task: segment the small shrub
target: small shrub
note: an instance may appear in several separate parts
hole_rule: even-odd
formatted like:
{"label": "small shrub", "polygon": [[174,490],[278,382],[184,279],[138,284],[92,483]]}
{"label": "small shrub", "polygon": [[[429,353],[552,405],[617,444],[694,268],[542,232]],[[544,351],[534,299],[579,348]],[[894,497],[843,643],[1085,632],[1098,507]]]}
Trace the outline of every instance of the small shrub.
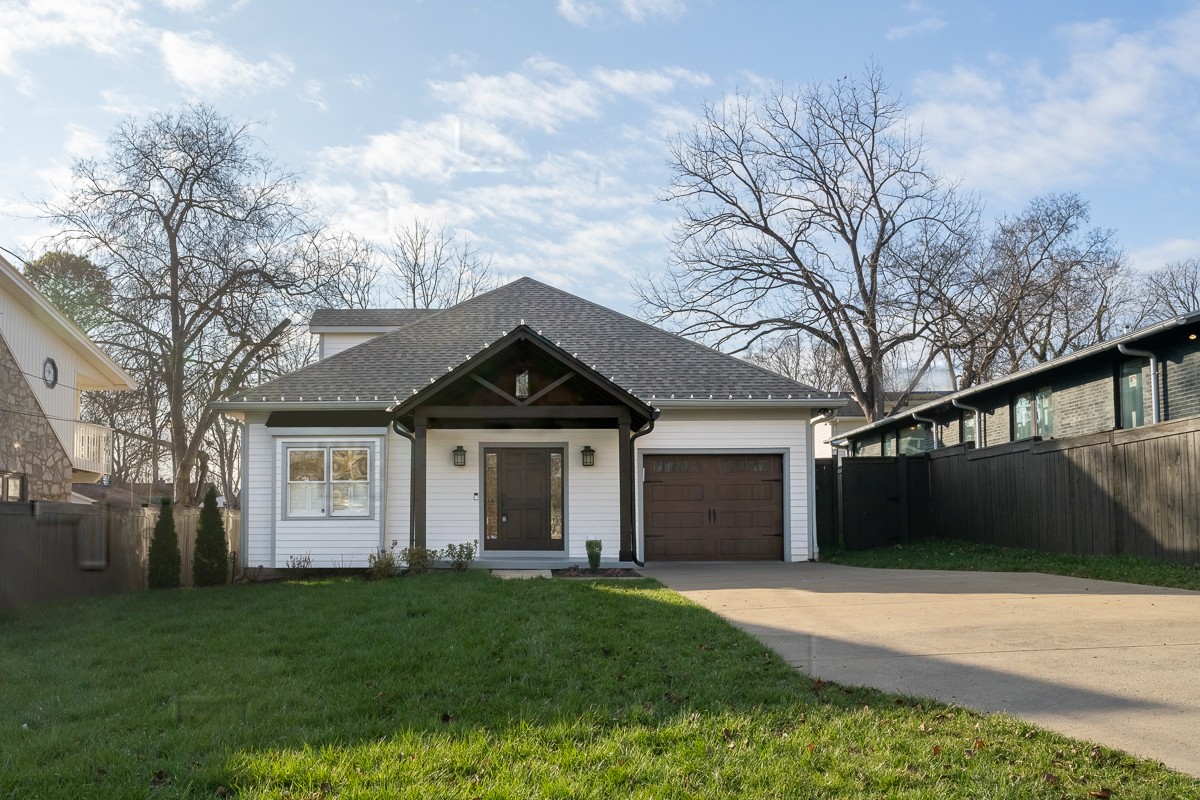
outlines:
{"label": "small shrub", "polygon": [[418,545],[405,548],[401,551],[401,558],[407,566],[409,574],[424,574],[430,572],[434,567],[441,554],[438,550]]}
{"label": "small shrub", "polygon": [[448,544],[445,550],[445,556],[451,563],[452,568],[456,571],[465,571],[476,556],[476,544],[473,542],[465,542],[460,544]]}
{"label": "small shrub", "polygon": [[148,560],[149,564],[148,584],[150,589],[165,588],[179,588],[181,578],[181,556],[174,521],[171,499],[163,498],[149,548]]}
{"label": "small shrub", "polygon": [[292,555],[287,558],[285,567],[283,571],[286,577],[293,580],[301,579],[307,576],[312,570],[312,559],[310,554],[307,553],[303,555]]}
{"label": "small shrub", "polygon": [[600,564],[603,541],[596,539],[590,539],[585,542],[586,552],[590,571],[594,573],[598,571]]}
{"label": "small shrub", "polygon": [[228,544],[224,524],[216,502],[216,489],[210,485],[205,495],[199,517],[193,557],[192,577],[194,586],[213,586],[225,584],[228,576],[229,562]]}
{"label": "small shrub", "polygon": [[395,553],[397,543],[394,539],[388,549],[380,548],[378,552],[368,555],[368,578],[373,579],[384,579],[393,577],[397,574],[399,565]]}

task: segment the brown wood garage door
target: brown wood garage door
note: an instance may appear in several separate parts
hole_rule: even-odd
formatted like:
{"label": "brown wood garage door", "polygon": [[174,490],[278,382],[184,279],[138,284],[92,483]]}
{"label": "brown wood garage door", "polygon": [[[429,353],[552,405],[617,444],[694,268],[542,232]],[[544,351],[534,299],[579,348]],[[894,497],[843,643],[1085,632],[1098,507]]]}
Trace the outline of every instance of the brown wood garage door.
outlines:
{"label": "brown wood garage door", "polygon": [[644,462],[645,556],[647,560],[783,560],[783,515],[782,456],[765,454],[731,454],[711,455],[682,454],[678,455],[647,455]]}

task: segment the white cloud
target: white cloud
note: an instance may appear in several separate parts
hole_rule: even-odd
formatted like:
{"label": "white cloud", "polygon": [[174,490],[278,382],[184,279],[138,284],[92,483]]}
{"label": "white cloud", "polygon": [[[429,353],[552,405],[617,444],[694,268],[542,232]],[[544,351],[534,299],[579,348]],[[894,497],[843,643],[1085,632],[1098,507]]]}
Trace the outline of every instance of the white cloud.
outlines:
{"label": "white cloud", "polygon": [[175,12],[190,13],[194,13],[201,10],[208,5],[208,0],[159,0],[163,7]]}
{"label": "white cloud", "polygon": [[603,11],[597,3],[586,0],[559,0],[557,7],[558,12],[568,21],[576,25],[585,27],[596,21],[603,15]]}
{"label": "white cloud", "polygon": [[102,111],[123,116],[143,116],[154,111],[156,106],[144,100],[140,100],[115,90],[100,90],[101,102],[99,107]]}
{"label": "white cloud", "polygon": [[15,77],[22,91],[30,91],[34,81],[19,65],[19,55],[53,48],[80,47],[107,57],[126,57],[138,51],[151,35],[151,31],[135,16],[140,6],[133,0],[44,0],[36,3],[0,3],[0,74]]}
{"label": "white cloud", "polygon": [[708,75],[677,67],[654,71],[597,69],[592,72],[592,77],[606,88],[618,94],[644,98],[667,93],[675,89],[680,84],[695,86],[712,86],[712,80]]}
{"label": "white cloud", "polygon": [[[1171,116],[1193,106],[1189,99],[1200,87],[1200,50],[1193,44],[1200,35],[1200,8],[1148,31],[1123,34],[1109,21],[1060,29],[1066,67],[1049,72],[1038,62],[1017,63],[995,53],[983,65],[924,75],[917,81],[914,117],[922,121],[935,164],[944,172],[964,177],[969,188],[1011,198],[1056,187],[1075,187],[1115,170],[1136,171],[1147,157],[1175,153],[1179,159],[1191,152],[1190,143],[1170,140]],[[1195,131],[1195,121],[1188,119],[1184,127]]]}
{"label": "white cloud", "polygon": [[1156,269],[1166,264],[1192,258],[1200,257],[1200,238],[1175,238],[1132,251],[1128,254],[1130,262],[1135,268],[1142,270],[1151,270]]}
{"label": "white cloud", "polygon": [[168,71],[174,79],[189,91],[207,97],[219,95],[230,90],[252,90],[278,86],[285,82],[292,71],[292,64],[280,58],[269,61],[249,62],[218,42],[207,32],[180,34],[168,31],[161,34],[160,49]]}
{"label": "white cloud", "polygon": [[343,81],[348,85],[357,91],[362,92],[369,92],[373,87],[373,81],[371,76],[363,74],[351,74],[344,77]]}
{"label": "white cloud", "polygon": [[438,99],[456,108],[458,112],[468,119],[511,122],[526,127],[553,133],[565,121],[597,117],[602,96],[597,85],[575,75],[565,67],[545,59],[532,59],[526,63],[527,72],[512,72],[502,75],[481,75],[474,72],[457,81],[436,81],[431,84],[433,95]]}
{"label": "white cloud", "polygon": [[94,131],[78,124],[69,124],[66,130],[67,136],[64,148],[65,152],[73,158],[85,158],[101,156],[105,150],[104,140]]}
{"label": "white cloud", "polygon": [[468,123],[453,115],[446,115],[425,123],[407,122],[394,131],[370,136],[364,145],[328,148],[321,153],[319,160],[329,167],[348,169],[376,179],[414,179],[443,183],[461,173],[501,171],[526,158],[521,147],[490,124],[475,121]]}
{"label": "white cloud", "polygon": [[886,33],[886,39],[890,41],[900,40],[914,36],[938,31],[945,27],[945,21],[935,17],[928,17],[910,25],[890,28]]}
{"label": "white cloud", "polygon": [[317,80],[307,80],[304,85],[304,89],[301,95],[302,99],[314,105],[320,112],[326,112],[330,110],[330,106],[324,97],[322,91],[323,87],[321,82]]}
{"label": "white cloud", "polygon": [[622,11],[631,19],[639,23],[651,18],[677,19],[687,10],[683,0],[621,0],[620,6]]}

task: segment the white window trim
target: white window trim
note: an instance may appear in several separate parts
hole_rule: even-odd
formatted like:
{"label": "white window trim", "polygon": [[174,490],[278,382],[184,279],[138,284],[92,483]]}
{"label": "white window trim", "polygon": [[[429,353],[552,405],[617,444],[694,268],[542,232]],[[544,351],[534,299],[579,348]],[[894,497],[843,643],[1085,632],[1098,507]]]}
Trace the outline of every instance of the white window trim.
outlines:
{"label": "white window trim", "polygon": [[[347,520],[364,521],[377,519],[376,495],[379,488],[379,480],[376,474],[379,449],[377,440],[351,440],[283,441],[281,445],[279,472],[281,477],[280,520]],[[332,451],[339,449],[361,449],[367,451],[367,514],[338,513],[332,509],[332,489],[334,482],[332,472]],[[290,513],[289,508],[290,485],[297,482],[290,481],[289,453],[293,450],[320,450],[324,452],[325,463],[324,494],[324,513]]]}

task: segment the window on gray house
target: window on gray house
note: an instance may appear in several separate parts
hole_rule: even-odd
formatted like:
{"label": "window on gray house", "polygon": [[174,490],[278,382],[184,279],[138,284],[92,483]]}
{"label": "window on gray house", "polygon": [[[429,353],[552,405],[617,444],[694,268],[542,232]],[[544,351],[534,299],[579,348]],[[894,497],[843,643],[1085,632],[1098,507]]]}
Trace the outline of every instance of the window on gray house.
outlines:
{"label": "window on gray house", "polygon": [[883,433],[881,443],[881,456],[896,456],[896,435],[893,433]]}
{"label": "window on gray house", "polygon": [[975,412],[964,411],[962,415],[961,424],[961,442],[974,442],[976,435],[976,416]]}
{"label": "window on gray house", "polygon": [[1119,392],[1119,398],[1121,427],[1126,429],[1139,427],[1146,424],[1143,389],[1143,360],[1124,362],[1121,366]]}
{"label": "window on gray house", "polygon": [[1014,441],[1035,437],[1050,438],[1053,434],[1053,397],[1050,387],[1044,387],[1035,391],[1023,393],[1014,397],[1012,405],[1012,437]]}
{"label": "window on gray house", "polygon": [[923,425],[918,424],[902,429],[899,434],[899,453],[903,455],[915,455],[927,451],[927,439],[926,430]]}

